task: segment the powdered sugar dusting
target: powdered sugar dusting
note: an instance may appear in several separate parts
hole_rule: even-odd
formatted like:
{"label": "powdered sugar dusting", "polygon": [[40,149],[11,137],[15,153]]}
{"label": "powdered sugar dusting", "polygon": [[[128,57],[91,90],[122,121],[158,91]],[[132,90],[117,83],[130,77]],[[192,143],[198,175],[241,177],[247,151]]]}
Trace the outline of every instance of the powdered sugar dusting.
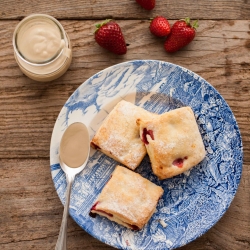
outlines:
{"label": "powdered sugar dusting", "polygon": [[119,105],[119,106],[118,110],[126,117],[132,117],[130,116],[134,117],[138,115],[138,112],[140,108],[131,103],[124,101],[122,101],[119,103],[123,105]]}
{"label": "powdered sugar dusting", "polygon": [[157,142],[158,146],[158,150],[159,152],[164,154],[164,153],[168,152],[174,148],[176,147],[176,143],[172,142],[173,143],[167,143],[161,140],[158,140]]}
{"label": "powdered sugar dusting", "polygon": [[102,152],[113,158],[117,161],[123,164],[132,169],[135,169],[140,163],[143,158],[146,154],[146,150],[144,145],[139,136],[139,129],[136,123],[136,120],[142,117],[149,116],[151,113],[133,104],[123,100],[117,104],[103,123],[93,139],[98,138],[94,143],[102,150]]}
{"label": "powdered sugar dusting", "polygon": [[[109,201],[113,211],[124,216],[130,218],[135,224],[139,217],[144,217],[142,211],[148,210],[149,212],[156,204],[152,200],[147,194],[147,187],[140,176],[136,176],[132,179],[129,175],[130,179],[124,179],[126,180],[119,184],[120,190],[117,191],[119,192],[115,192],[111,194],[110,195],[110,199]],[[125,198],[128,202],[130,198],[130,202],[126,203],[123,207],[120,204],[124,198]],[[131,199],[131,194],[134,194],[132,193],[142,194],[140,196],[132,197],[135,199]],[[122,191],[123,189],[125,192],[125,193]],[[123,188],[126,187],[126,190]]]}
{"label": "powdered sugar dusting", "polygon": [[[110,212],[116,214],[118,218],[120,214],[124,219],[128,218],[127,222],[136,225],[142,226],[141,222],[146,222],[148,217],[153,213],[157,204],[159,197],[158,191],[159,187],[148,180],[142,177],[142,176],[127,169],[125,167],[117,166],[110,180],[104,188],[99,198],[101,201],[98,205],[100,204],[100,209],[107,206]],[[101,199],[105,196],[105,200]]]}

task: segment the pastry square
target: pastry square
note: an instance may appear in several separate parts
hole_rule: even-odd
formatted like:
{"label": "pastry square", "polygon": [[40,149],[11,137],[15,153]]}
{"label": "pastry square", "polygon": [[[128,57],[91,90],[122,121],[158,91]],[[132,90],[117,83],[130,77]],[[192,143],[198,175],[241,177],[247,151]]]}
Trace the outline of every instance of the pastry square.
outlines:
{"label": "pastry square", "polygon": [[137,123],[140,127],[140,136],[146,147],[151,163],[153,172],[160,179],[166,179],[180,174],[196,165],[204,159],[206,152],[193,111],[190,107],[183,107],[162,114],[149,120],[138,119]]}
{"label": "pastry square", "polygon": [[133,230],[140,230],[149,220],[155,211],[158,201],[164,192],[162,188],[143,177],[139,174],[132,171],[127,168],[118,165],[113,172],[110,179],[104,187],[101,192],[90,211],[90,216],[95,217],[96,214],[106,217],[110,220]]}
{"label": "pastry square", "polygon": [[141,141],[139,133],[139,129],[136,123],[137,118],[145,119],[153,115],[153,114],[129,102],[122,100],[113,109],[106,118],[100,127],[97,131],[91,142],[92,147],[99,150],[110,157],[122,164],[133,170],[139,165],[146,154],[146,149],[143,142]]}

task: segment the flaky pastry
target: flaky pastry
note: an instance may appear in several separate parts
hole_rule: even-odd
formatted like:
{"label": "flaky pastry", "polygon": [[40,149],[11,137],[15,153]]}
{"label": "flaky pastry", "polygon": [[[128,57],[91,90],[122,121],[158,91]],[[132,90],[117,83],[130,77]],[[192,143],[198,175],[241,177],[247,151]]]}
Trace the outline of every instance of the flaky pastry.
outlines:
{"label": "flaky pastry", "polygon": [[151,163],[154,174],[160,178],[158,179],[164,179],[172,177],[182,173],[196,165],[204,159],[206,153],[202,138],[193,112],[190,107],[181,107],[183,108],[176,109],[154,117],[151,119],[138,119],[137,122],[140,128],[140,136],[146,147]]}
{"label": "flaky pastry", "polygon": [[141,140],[139,134],[139,130],[136,121],[139,118],[145,119],[155,114],[153,114],[129,102],[122,100],[116,105],[106,118],[100,127],[97,131],[91,142],[92,147],[99,150],[110,157],[122,164],[133,170],[139,165],[146,154],[146,149],[143,142]]}
{"label": "flaky pastry", "polygon": [[164,192],[162,188],[143,177],[139,174],[124,167],[118,165],[113,172],[110,179],[104,187],[101,192],[90,211],[90,216],[95,217],[96,214],[106,217],[110,220],[122,225],[133,230],[140,230],[149,220],[155,211],[158,201]]}

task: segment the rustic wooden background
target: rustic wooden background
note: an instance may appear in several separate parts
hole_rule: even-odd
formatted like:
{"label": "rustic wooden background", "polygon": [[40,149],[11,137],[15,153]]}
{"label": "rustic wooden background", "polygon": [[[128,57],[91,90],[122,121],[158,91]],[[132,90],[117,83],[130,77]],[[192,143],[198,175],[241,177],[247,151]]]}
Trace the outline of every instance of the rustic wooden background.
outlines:
{"label": "rustic wooden background", "polygon": [[[241,131],[244,149],[244,162],[241,182],[236,196],[228,210],[218,223],[205,234],[187,245],[180,248],[182,250],[239,250],[250,249],[250,102],[250,0],[227,0],[193,1],[179,0],[157,1],[154,11],[145,11],[133,0],[113,1],[95,0],[86,1],[74,0],[45,0],[41,1],[27,0],[20,1],[8,0],[0,0],[0,166],[0,249],[6,250],[21,249],[27,250],[32,249],[54,249],[59,231],[62,217],[63,207],[55,191],[51,177],[49,163],[50,138],[55,121],[63,105],[78,86],[92,75],[105,68],[121,62],[137,59],[156,59],[179,64],[197,73],[213,85],[226,100],[234,113]],[[73,61],[67,73],[57,80],[47,83],[38,83],[29,79],[21,73],[13,57],[12,38],[14,28],[22,18],[33,13],[42,13],[51,15],[59,19],[70,37],[73,48]],[[163,47],[164,40],[153,37],[148,30],[149,18],[160,14],[168,18],[171,24],[176,20],[188,16],[199,21],[200,26],[194,41],[184,49],[174,54],[167,54]],[[93,36],[94,24],[107,18],[114,18],[121,26],[126,42],[130,44],[126,55],[118,56],[105,51],[96,44]],[[70,217],[68,229],[68,249],[109,250],[114,249],[86,234]]]}

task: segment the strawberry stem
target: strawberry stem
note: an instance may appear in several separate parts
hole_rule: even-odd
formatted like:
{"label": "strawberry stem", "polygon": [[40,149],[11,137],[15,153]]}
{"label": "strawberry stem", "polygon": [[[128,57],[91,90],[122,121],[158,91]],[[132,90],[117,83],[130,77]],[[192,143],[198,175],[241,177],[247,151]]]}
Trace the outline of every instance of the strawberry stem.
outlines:
{"label": "strawberry stem", "polygon": [[101,23],[95,24],[96,29],[95,29],[94,33],[96,33],[100,27],[101,27],[111,21],[113,19],[107,19]]}
{"label": "strawberry stem", "polygon": [[189,17],[185,17],[187,18],[181,19],[179,20],[185,21],[187,25],[191,26],[192,28],[197,29],[199,27],[198,20],[195,20],[191,25],[191,21]]}

